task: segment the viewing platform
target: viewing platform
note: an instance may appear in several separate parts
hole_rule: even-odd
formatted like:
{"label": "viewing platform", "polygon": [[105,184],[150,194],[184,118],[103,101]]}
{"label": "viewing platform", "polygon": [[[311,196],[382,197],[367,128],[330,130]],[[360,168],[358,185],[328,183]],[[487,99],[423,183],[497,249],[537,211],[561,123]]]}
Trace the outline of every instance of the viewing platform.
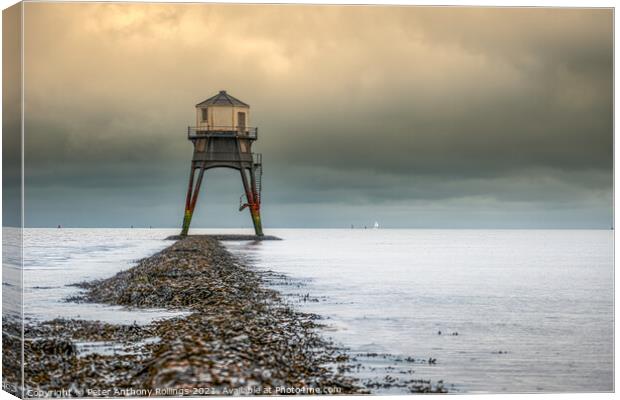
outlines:
{"label": "viewing platform", "polygon": [[258,127],[246,127],[224,126],[204,126],[196,127],[188,126],[187,129],[188,140],[219,137],[224,138],[236,138],[252,140],[257,140],[258,132]]}

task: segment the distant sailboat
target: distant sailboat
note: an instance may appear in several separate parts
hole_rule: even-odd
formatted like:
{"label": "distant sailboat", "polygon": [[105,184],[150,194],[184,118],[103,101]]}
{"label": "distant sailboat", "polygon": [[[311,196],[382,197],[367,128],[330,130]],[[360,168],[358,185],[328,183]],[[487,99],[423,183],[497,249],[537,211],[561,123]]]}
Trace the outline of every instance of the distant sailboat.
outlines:
{"label": "distant sailboat", "polygon": [[375,220],[374,227],[372,228],[376,229],[379,229],[379,223],[376,221]]}

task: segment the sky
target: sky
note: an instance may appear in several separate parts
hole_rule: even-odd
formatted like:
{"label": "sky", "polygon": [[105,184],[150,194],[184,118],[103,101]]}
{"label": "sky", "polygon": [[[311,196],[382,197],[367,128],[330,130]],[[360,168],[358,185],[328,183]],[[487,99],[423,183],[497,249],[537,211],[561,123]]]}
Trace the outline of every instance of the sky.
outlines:
{"label": "sky", "polygon": [[[609,228],[612,223],[613,124],[612,115],[612,10],[602,9],[170,4],[83,4],[25,3],[25,220],[27,226],[126,227],[180,227],[192,150],[185,131],[194,121],[194,105],[224,89],[251,106],[251,124],[260,127],[254,150],[264,155],[263,223],[266,228],[338,228],[370,226],[377,220],[384,228]],[[207,172],[192,227],[251,227],[250,213],[237,211],[243,189],[237,172],[223,169]]]}

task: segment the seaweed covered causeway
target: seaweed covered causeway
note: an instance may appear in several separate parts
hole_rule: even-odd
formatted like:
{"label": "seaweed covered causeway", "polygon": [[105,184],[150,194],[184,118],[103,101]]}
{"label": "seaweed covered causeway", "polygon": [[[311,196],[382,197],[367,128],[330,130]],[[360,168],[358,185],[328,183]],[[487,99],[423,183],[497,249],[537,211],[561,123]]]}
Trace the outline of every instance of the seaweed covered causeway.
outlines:
{"label": "seaweed covered causeway", "polygon": [[[74,320],[57,320],[26,326],[26,389],[66,391],[78,396],[130,395],[275,394],[358,393],[362,391],[352,378],[346,376],[348,357],[319,334],[316,316],[296,311],[287,305],[276,291],[266,288],[260,275],[240,262],[224,249],[214,237],[189,237],[176,242],[169,247],[108,279],[78,284],[85,289],[84,296],[70,300],[122,305],[133,308],[163,308],[189,311],[190,315],[155,322],[145,326],[116,325]],[[80,343],[106,342],[122,352],[79,352]]]}

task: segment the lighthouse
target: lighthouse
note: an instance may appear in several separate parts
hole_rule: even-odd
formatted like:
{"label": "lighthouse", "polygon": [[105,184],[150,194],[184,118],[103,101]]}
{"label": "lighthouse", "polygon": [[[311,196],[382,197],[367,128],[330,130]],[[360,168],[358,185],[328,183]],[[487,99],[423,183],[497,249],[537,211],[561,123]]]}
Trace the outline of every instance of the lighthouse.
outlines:
{"label": "lighthouse", "polygon": [[240,202],[239,211],[249,209],[256,235],[263,236],[260,212],[261,196],[262,154],[252,152],[252,144],[258,139],[258,128],[250,126],[250,106],[223,90],[215,95],[195,105],[196,117],[195,126],[187,127],[187,139],[192,142],[194,148],[190,171],[181,236],[187,236],[203,179],[206,171],[213,168],[231,168],[239,171],[245,195],[245,202]]}

